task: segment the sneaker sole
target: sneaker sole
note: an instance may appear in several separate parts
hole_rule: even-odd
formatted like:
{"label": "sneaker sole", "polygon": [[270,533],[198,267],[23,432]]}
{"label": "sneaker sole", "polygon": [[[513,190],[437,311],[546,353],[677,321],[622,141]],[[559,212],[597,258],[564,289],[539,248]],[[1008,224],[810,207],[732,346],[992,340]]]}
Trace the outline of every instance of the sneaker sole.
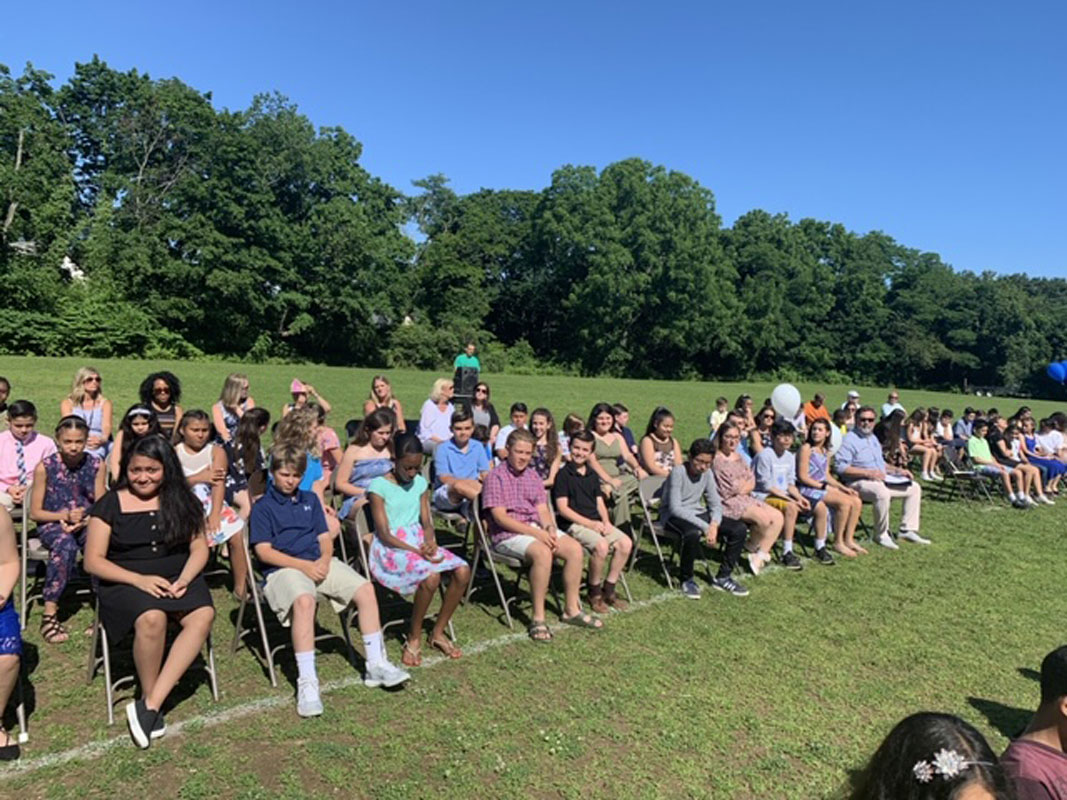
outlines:
{"label": "sneaker sole", "polygon": [[364,685],[369,688],[393,688],[406,682],[411,678],[402,678],[389,681],[376,679],[366,678],[364,680]]}
{"label": "sneaker sole", "polygon": [[683,593],[684,596],[688,599],[694,600],[698,600],[702,598],[700,594],[689,594]]}
{"label": "sneaker sole", "polygon": [[165,725],[161,728],[152,730],[150,734],[150,739],[155,740],[159,739],[164,737],[166,733],[166,729]]}
{"label": "sneaker sole", "polygon": [[713,588],[719,591],[730,594],[731,596],[738,597],[746,597],[750,594],[748,591],[742,592],[737,592],[727,588],[713,584]]}
{"label": "sneaker sole", "polygon": [[126,714],[129,731],[136,745],[142,749],[148,749],[151,742],[150,738],[146,736],[141,728],[137,719],[136,706],[135,702],[130,702],[126,708]]}
{"label": "sneaker sole", "polygon": [[317,709],[307,710],[302,711],[298,707],[297,711],[298,715],[302,718],[309,718],[322,715],[323,713],[323,709],[321,706]]}

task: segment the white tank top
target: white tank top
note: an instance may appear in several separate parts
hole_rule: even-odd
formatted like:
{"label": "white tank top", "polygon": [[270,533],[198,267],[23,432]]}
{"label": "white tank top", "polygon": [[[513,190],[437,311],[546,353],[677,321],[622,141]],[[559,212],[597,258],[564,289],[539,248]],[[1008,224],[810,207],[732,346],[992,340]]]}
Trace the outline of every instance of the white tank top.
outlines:
{"label": "white tank top", "polygon": [[176,445],[175,449],[183,469],[183,474],[187,478],[212,466],[214,443],[207,443],[199,452],[194,453],[187,450],[184,444],[180,442]]}

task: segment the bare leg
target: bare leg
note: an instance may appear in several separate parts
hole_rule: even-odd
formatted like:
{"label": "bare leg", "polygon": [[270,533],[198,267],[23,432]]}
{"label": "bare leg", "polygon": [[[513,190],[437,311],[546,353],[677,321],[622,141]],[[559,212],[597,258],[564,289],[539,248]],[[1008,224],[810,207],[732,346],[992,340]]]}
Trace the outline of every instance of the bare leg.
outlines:
{"label": "bare leg", "polygon": [[568,536],[563,536],[558,539],[558,544],[555,555],[564,561],[563,574],[565,597],[565,615],[569,617],[581,612],[580,599],[580,590],[584,551],[579,543]]}
{"label": "bare leg", "polygon": [[143,695],[146,699],[154,688],[159,676],[164,651],[167,621],[167,614],[160,610],[149,610],[138,616],[134,624],[135,637],[133,647],[133,654],[136,668]]}
{"label": "bare leg", "polygon": [[159,710],[168,695],[187,670],[200,651],[210,633],[215,614],[214,609],[208,605],[189,612],[180,620],[181,631],[172,646],[152,688],[145,692],[145,706],[152,710]]}
{"label": "bare leg", "polygon": [[414,597],[408,638],[408,642],[417,652],[419,644],[423,622],[430,604],[440,584],[440,573],[431,573],[418,585]]}
{"label": "bare leg", "polygon": [[378,632],[381,627],[378,607],[373,585],[369,582],[360,587],[353,595],[352,602],[358,612],[358,624],[362,635],[368,635]]}
{"label": "bare leg", "polygon": [[529,581],[531,586],[532,620],[536,623],[545,621],[545,602],[552,565],[553,553],[547,546],[536,540],[526,550],[526,560],[530,564],[529,575]]}
{"label": "bare leg", "polygon": [[233,579],[234,592],[240,597],[244,597],[247,591],[248,583],[248,573],[245,552],[244,532],[240,532],[228,539],[229,554]]}
{"label": "bare leg", "polygon": [[465,592],[470,579],[470,568],[464,565],[453,571],[451,580],[445,592],[440,611],[430,637],[431,644],[445,639],[444,631],[460,602]]}
{"label": "bare leg", "polygon": [[316,608],[316,597],[312,594],[303,594],[296,597],[290,611],[290,631],[294,652],[303,653],[314,651],[314,624]]}
{"label": "bare leg", "polygon": [[610,565],[607,578],[608,582],[614,584],[618,582],[622,572],[629,559],[633,546],[633,541],[628,537],[624,537],[614,542],[614,553]]}

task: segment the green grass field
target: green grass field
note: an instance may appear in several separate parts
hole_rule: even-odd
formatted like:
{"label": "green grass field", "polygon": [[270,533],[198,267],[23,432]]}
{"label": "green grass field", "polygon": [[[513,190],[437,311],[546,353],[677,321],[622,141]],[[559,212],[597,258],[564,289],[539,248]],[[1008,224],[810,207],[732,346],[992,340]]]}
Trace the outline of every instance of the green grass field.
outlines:
{"label": "green grass field", "polygon": [[[923,506],[923,533],[935,541],[930,547],[907,546],[824,569],[809,560],[799,575],[775,569],[745,581],[753,593],[743,600],[709,592],[697,603],[667,592],[655,560],[640,561],[630,581],[637,606],[607,619],[604,632],[560,631],[551,646],[536,646],[501,623],[494,593],[483,590],[454,619],[466,657],[455,664],[426,659],[407,688],[394,694],[353,685],[354,672],[337,649],[319,656],[320,678],[330,684],[324,717],[304,722],[296,716],[288,679],[274,691],[249,652],[229,653],[236,605],[219,585],[215,636],[222,700],[216,705],[199,673],[182,683],[167,717],[170,734],[145,754],[133,748],[122,723],[106,728],[102,675],[86,687],[84,670],[91,610],[71,602],[71,641],[54,647],[41,643],[36,606],[26,636],[32,735],[20,765],[0,773],[0,797],[143,797],[149,784],[179,798],[352,797],[406,798],[450,791],[458,796],[812,798],[838,795],[895,721],[921,708],[957,713],[978,726],[999,751],[1024,724],[1038,696],[1034,671],[1045,653],[1064,642],[1061,573],[1067,502],[1028,511],[936,499],[930,491]],[[681,440],[704,434],[713,397],[749,391],[760,401],[772,386],[488,376],[500,414],[515,400],[585,415],[596,400],[623,401],[633,410],[633,429],[641,429],[652,406],[662,403],[675,410]],[[359,411],[373,373],[369,370],[98,361],[106,392],[121,414],[147,371],[166,366],[185,381],[184,407],[209,407],[230,370],[247,372],[255,399],[277,414],[293,376],[313,383],[336,406],[330,420],[338,428]],[[13,397],[37,401],[47,431],[80,360],[0,358],[0,372],[14,383]],[[902,402],[960,409],[968,403],[1014,410],[1021,401],[900,390]],[[390,374],[408,417],[414,417],[435,375],[397,371]],[[858,387],[866,400],[883,402],[884,388]],[[826,387],[831,405],[843,401],[847,386]],[[1066,404],[1031,401],[1037,415]],[[387,620],[407,616],[403,606],[384,612]],[[291,655],[281,654],[284,671],[292,678]],[[323,613],[322,625],[336,630],[336,620]],[[399,659],[400,641],[392,638],[389,651]],[[800,385],[805,398],[817,387]]]}

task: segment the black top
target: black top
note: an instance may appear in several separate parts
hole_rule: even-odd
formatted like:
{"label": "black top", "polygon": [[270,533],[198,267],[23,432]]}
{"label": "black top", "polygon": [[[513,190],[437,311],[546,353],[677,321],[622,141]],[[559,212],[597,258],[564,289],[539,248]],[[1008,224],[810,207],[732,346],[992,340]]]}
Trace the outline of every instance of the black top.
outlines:
{"label": "black top", "polygon": [[[1010,457],[1011,449],[1010,445],[1004,437],[1002,432],[996,426],[991,424],[988,429],[986,438],[990,448],[991,453],[997,462],[1006,465],[1013,466],[1019,463]],[[1005,455],[1001,448],[1000,443],[1003,443],[1004,448],[1009,455]]]}
{"label": "black top", "polygon": [[[570,508],[579,515],[594,520],[600,520],[597,500],[600,495],[600,478],[586,465],[585,475],[579,473],[576,465],[572,462],[566,462],[559,468],[552,490],[553,498],[558,499],[565,496]],[[564,520],[564,524],[569,524],[569,520]]]}

